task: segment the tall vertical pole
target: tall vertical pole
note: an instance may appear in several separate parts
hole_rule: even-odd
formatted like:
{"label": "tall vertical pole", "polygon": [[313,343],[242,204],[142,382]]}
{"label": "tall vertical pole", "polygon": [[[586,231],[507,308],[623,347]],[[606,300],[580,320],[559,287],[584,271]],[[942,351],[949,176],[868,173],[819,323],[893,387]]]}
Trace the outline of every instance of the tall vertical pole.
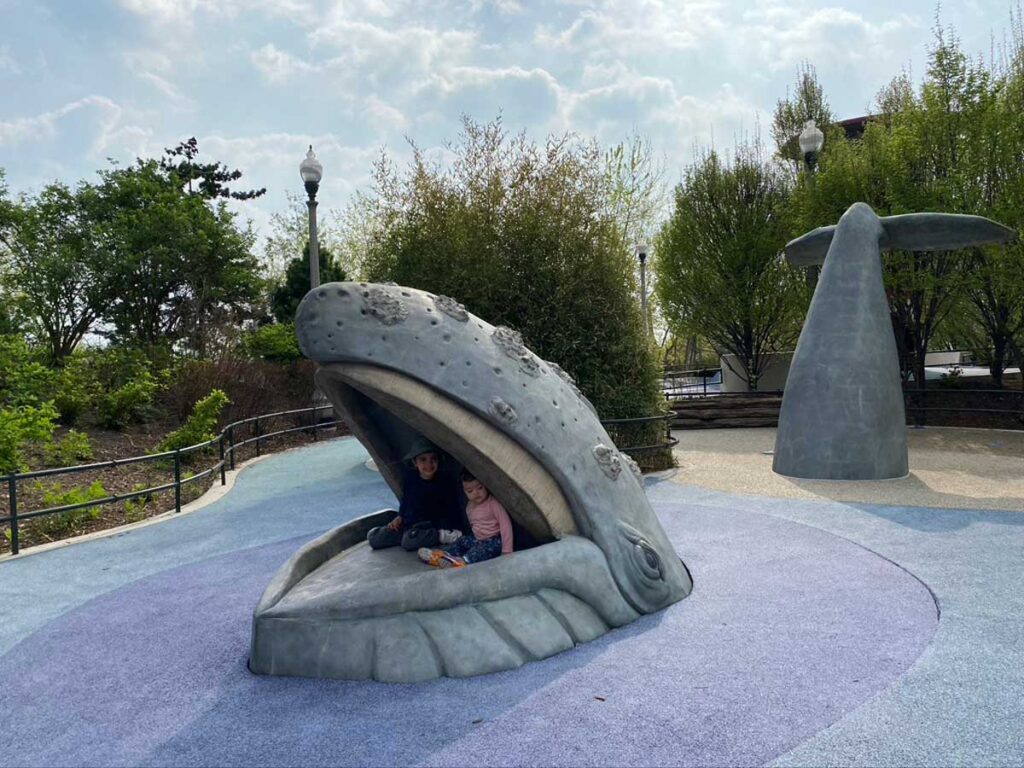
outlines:
{"label": "tall vertical pole", "polygon": [[646,269],[647,247],[645,244],[637,245],[637,255],[640,265],[640,288],[641,308],[645,338],[650,335],[649,326],[649,320],[647,308]]}
{"label": "tall vertical pole", "polygon": [[8,478],[9,502],[10,513],[11,547],[12,554],[17,555],[19,552],[19,531],[17,501],[17,482],[15,474],[12,473]]}
{"label": "tall vertical pole", "polygon": [[309,244],[310,266],[310,285],[311,289],[315,289],[320,285],[318,240],[317,231],[317,202],[315,198],[316,192],[316,185],[307,184],[307,189],[309,192],[309,199],[307,203],[309,219]]}

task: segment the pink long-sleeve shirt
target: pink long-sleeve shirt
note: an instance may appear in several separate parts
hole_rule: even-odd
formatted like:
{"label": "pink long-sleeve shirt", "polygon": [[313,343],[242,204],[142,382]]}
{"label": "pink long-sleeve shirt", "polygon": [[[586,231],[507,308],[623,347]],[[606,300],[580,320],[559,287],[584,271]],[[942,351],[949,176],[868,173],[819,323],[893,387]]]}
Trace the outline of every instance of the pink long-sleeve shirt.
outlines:
{"label": "pink long-sleeve shirt", "polygon": [[497,499],[490,495],[478,505],[468,504],[466,512],[474,537],[478,540],[487,540],[501,535],[502,555],[513,553],[513,534],[510,517],[505,509]]}

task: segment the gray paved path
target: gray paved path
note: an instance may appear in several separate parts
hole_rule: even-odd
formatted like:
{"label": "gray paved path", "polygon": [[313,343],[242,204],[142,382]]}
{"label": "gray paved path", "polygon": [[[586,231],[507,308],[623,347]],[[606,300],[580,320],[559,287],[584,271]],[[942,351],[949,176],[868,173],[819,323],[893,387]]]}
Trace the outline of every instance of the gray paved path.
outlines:
{"label": "gray paved path", "polygon": [[[697,588],[687,601],[568,653],[500,675],[411,686],[255,677],[244,666],[251,608],[270,576],[298,544],[343,520],[394,502],[378,475],[363,468],[365,454],[355,441],[342,440],[281,454],[245,470],[230,495],[191,515],[122,535],[0,564],[0,719],[4,742],[0,765],[419,764],[495,764],[866,765],[1024,765],[1024,629],[1021,625],[1024,517],[1012,513],[938,510],[738,497],[667,482],[652,482],[648,491],[669,535],[694,572]],[[937,594],[941,619],[924,581]]]}

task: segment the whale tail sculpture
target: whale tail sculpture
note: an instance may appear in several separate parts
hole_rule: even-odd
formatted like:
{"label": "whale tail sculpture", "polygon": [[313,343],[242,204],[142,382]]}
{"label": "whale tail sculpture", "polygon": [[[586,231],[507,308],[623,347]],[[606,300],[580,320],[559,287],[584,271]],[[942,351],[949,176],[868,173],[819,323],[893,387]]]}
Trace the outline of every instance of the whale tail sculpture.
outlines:
{"label": "whale tail sculpture", "polygon": [[898,358],[882,276],[881,250],[951,250],[1007,241],[1015,238],[1015,231],[983,217],[951,214],[921,213],[879,218],[866,203],[854,203],[835,226],[819,228],[786,244],[786,257],[796,266],[824,265],[789,369],[775,444],[773,468],[776,473],[801,478],[859,480],[903,477],[908,471],[904,407]]}
{"label": "whale tail sculpture", "polygon": [[454,572],[427,569],[411,554],[397,549],[372,552],[362,543],[369,529],[390,520],[390,512],[367,516],[338,527],[299,550],[272,580],[255,610],[249,668],[258,673],[412,682],[443,676],[468,676],[507,669],[557,653],[682,599],[692,588],[691,578],[650,508],[636,463],[616,450],[589,403],[563,369],[532,354],[515,331],[486,324],[452,299],[394,285],[331,283],[309,292],[297,310],[297,332],[302,351],[320,364],[316,381],[371,455],[397,496],[402,496],[402,474],[395,469],[416,435],[424,435],[473,472],[504,503],[513,519],[540,545]]}

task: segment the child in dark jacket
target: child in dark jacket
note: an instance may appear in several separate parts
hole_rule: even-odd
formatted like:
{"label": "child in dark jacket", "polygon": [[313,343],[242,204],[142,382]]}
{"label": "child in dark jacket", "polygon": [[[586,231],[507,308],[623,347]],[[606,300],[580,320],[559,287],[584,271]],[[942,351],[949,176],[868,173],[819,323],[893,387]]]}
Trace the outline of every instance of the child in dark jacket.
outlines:
{"label": "child in dark jacket", "polygon": [[455,480],[440,470],[440,450],[426,439],[419,436],[404,459],[412,462],[403,479],[403,492],[397,516],[387,525],[370,530],[367,539],[373,550],[400,545],[408,551],[415,551],[421,547],[455,542],[462,534],[456,527],[460,518],[458,492]]}

